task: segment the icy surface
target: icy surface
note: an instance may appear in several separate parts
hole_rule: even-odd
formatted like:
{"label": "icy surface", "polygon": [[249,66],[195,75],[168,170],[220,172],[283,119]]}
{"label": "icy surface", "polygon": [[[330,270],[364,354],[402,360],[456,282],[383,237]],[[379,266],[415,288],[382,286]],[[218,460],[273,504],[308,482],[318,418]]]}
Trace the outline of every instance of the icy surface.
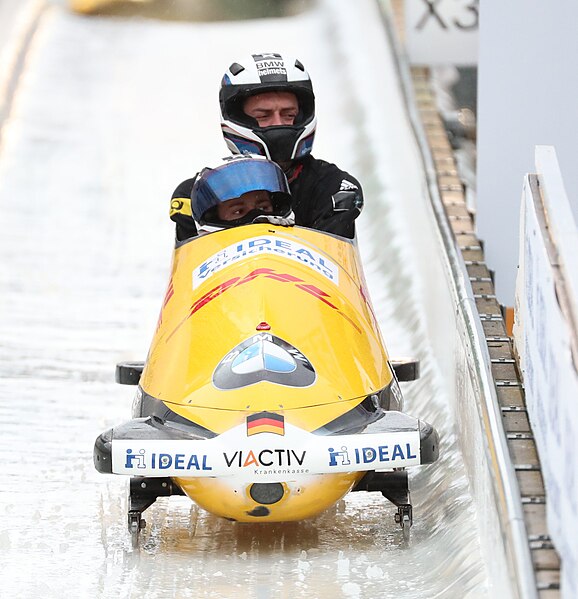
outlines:
{"label": "icy surface", "polygon": [[[0,436],[0,595],[8,597],[197,598],[317,598],[486,597],[488,584],[477,540],[476,517],[443,393],[415,303],[411,264],[420,251],[397,207],[407,191],[397,151],[397,138],[408,127],[399,117],[401,100],[373,1],[324,1],[311,12],[287,19],[223,23],[175,23],[73,16],[56,4],[45,14],[26,65],[10,118],[4,127],[0,152]],[[410,548],[404,548],[392,507],[376,494],[353,494],[314,521],[274,525],[230,523],[207,514],[182,497],[160,500],[145,513],[148,524],[140,551],[132,551],[126,529],[126,478],[98,475],[92,464],[92,443],[99,432],[130,417],[133,389],[113,384],[114,363],[145,358],[165,289],[174,231],[168,217],[168,198],[177,184],[226,151],[219,132],[217,92],[222,70],[243,52],[292,49],[307,66],[315,81],[320,122],[314,155],[336,162],[363,181],[367,203],[358,231],[369,287],[391,354],[420,356],[423,379],[405,388],[408,411],[437,425],[442,441],[439,464],[411,471],[415,520]]]}

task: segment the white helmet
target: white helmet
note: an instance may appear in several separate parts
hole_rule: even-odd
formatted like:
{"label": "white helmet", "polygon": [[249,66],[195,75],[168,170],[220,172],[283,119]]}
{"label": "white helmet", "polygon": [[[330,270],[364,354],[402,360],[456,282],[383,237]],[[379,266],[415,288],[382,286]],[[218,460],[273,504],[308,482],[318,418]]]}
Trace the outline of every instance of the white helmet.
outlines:
{"label": "white helmet", "polygon": [[[252,55],[231,64],[223,77],[219,96],[220,102],[222,130],[227,145],[233,153],[249,153],[260,154],[278,163],[287,162],[311,153],[316,127],[315,102],[312,84],[308,74],[301,62],[292,56],[273,53],[265,53]],[[287,125],[260,127],[256,120],[244,113],[243,106],[246,99],[250,96],[271,91],[282,91],[294,93],[299,102],[299,111],[293,125]]]}

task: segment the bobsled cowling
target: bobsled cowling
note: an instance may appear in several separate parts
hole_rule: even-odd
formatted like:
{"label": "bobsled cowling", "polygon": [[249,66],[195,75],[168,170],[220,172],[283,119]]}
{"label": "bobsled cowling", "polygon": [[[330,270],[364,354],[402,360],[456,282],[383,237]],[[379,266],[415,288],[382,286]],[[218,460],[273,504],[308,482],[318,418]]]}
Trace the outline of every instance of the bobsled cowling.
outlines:
{"label": "bobsled cowling", "polygon": [[[436,461],[438,453],[437,432],[428,424],[401,412],[404,402],[370,303],[355,242],[332,235],[298,227],[286,228],[254,223],[194,238],[178,245],[174,252],[171,276],[147,360],[141,373],[133,413],[134,419],[100,435],[95,446],[95,465],[99,471],[143,477],[168,477],[194,501],[215,514],[237,520],[296,520],[310,517],[326,509],[354,487],[368,471],[387,471]],[[262,489],[273,489],[274,500],[265,500]]]}
{"label": "bobsled cowling", "polygon": [[[333,236],[305,229],[273,227],[269,225],[250,225],[195,238],[175,250],[171,280],[147,362],[140,381],[142,387],[149,395],[166,403],[177,413],[186,416],[195,410],[195,421],[220,434],[243,420],[240,413],[247,411],[306,408],[332,405],[328,410],[315,410],[297,424],[310,431],[326,423],[333,413],[339,414],[338,403],[377,393],[389,385],[393,377],[376,321],[370,306],[354,244]],[[239,361],[255,352],[264,354],[271,363],[277,359],[277,366],[258,372],[244,372]],[[226,411],[215,418],[215,408]]]}

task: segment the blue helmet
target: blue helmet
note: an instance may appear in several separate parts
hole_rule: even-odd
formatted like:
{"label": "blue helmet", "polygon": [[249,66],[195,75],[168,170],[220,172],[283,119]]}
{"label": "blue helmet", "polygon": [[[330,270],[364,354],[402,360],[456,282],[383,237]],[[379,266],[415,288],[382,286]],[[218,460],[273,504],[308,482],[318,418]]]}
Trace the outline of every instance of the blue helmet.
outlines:
{"label": "blue helmet", "polygon": [[218,205],[229,200],[239,198],[246,193],[254,191],[264,191],[268,192],[273,211],[269,214],[285,217],[291,213],[291,197],[286,177],[280,167],[275,163],[259,155],[239,155],[223,158],[217,166],[204,168],[196,177],[191,196],[191,206],[194,220],[201,225],[210,225],[220,227],[230,227],[249,223],[264,212],[260,210],[253,210],[242,218],[230,221],[221,220],[218,215]]}

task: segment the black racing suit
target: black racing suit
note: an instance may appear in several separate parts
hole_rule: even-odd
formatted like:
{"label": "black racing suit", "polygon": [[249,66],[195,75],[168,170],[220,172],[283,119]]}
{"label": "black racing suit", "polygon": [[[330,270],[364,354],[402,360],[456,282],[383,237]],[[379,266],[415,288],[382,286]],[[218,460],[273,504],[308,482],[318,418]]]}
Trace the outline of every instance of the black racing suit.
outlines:
{"label": "black racing suit", "polygon": [[[355,234],[354,220],[360,213],[363,206],[363,196],[361,187],[358,181],[346,172],[341,170],[335,165],[308,155],[294,162],[286,173],[292,197],[292,208],[295,215],[295,224],[332,233],[352,239]],[[191,195],[196,176],[181,183],[174,191],[171,201],[170,217],[176,224],[176,236],[179,241],[196,236],[197,232],[191,209]]]}

